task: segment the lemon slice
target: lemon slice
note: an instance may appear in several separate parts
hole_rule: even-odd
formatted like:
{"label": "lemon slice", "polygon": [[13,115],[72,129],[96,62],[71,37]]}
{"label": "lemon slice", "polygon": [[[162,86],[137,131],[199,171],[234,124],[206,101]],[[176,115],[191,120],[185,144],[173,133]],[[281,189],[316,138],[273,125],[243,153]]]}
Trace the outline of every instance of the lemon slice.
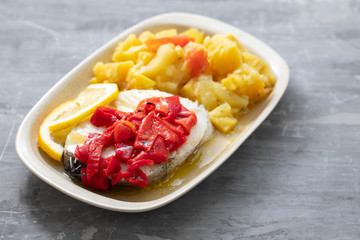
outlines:
{"label": "lemon slice", "polygon": [[84,90],[83,90],[75,100],[75,105],[62,114],[51,123],[50,122],[49,128],[51,132],[56,132],[60,130],[65,129],[76,124],[86,117],[94,112],[98,106],[103,106],[107,105],[111,102],[116,99],[119,93],[118,89],[117,84],[114,83],[108,84],[94,84],[90,85]]}
{"label": "lemon slice", "polygon": [[71,131],[72,127],[66,128],[57,132],[51,133],[49,129],[49,125],[56,119],[70,109],[71,109],[76,105],[74,100],[71,100],[62,104],[53,110],[46,118],[41,125],[39,130],[37,143],[39,147],[51,157],[56,160],[60,161],[63,151],[63,145],[69,132]]}

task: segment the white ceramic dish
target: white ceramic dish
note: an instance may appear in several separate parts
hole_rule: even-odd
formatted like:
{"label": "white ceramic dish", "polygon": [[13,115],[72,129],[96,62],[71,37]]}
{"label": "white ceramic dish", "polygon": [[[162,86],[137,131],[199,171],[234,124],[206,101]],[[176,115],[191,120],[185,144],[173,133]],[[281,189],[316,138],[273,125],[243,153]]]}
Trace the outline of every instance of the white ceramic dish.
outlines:
{"label": "white ceramic dish", "polygon": [[[16,139],[16,149],[19,156],[26,166],[41,179],[64,193],[79,200],[98,207],[123,212],[139,212],[151,210],[172,202],[196,186],[228,159],[231,155],[264,120],[274,108],[282,96],[288,84],[289,78],[289,69],[286,63],[274,50],[258,39],[232,26],[214,19],[202,16],[184,13],[169,13],[150,18],[124,31],[84,60],[49,90],[29,112],[19,128]],[[171,183],[160,187],[151,188],[147,190],[122,194],[122,191],[112,191],[105,193],[94,191],[71,181],[59,163],[51,159],[38,148],[36,142],[39,126],[47,114],[57,105],[76,96],[80,90],[85,88],[92,75],[92,68],[97,61],[110,61],[110,57],[116,43],[124,39],[131,33],[138,34],[146,30],[155,31],[171,27],[183,30],[189,27],[195,27],[203,31],[207,34],[224,33],[233,34],[247,49],[267,62],[270,66],[277,79],[276,85],[271,95],[250,111],[241,121],[246,127],[239,126],[234,133],[227,136],[218,134],[201,149],[201,154],[195,166],[189,170],[183,172],[179,178]]]}

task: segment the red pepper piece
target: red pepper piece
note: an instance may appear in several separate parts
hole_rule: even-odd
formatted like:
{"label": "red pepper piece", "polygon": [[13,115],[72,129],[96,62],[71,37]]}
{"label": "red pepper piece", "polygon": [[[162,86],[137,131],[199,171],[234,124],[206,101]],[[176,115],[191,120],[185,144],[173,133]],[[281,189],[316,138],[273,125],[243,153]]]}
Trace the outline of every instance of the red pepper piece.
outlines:
{"label": "red pepper piece", "polygon": [[127,141],[123,142],[122,142],[115,145],[116,147],[115,151],[115,155],[118,161],[120,161],[126,163],[132,156],[134,152],[133,141],[125,142]]}
{"label": "red pepper piece", "polygon": [[146,151],[150,151],[158,135],[163,137],[166,143],[166,145],[169,149],[169,151],[173,151],[186,141],[177,131],[174,127],[165,122],[157,116],[156,117],[154,112],[152,112],[144,118],[143,123],[139,129],[138,134],[135,140],[134,147],[145,150]]}
{"label": "red pepper piece", "polygon": [[184,118],[178,118],[173,121],[176,123],[182,126],[185,131],[185,135],[189,135],[192,127],[197,124],[197,119],[195,115],[189,115],[188,117]]}
{"label": "red pepper piece", "polygon": [[137,168],[130,172],[127,172],[126,176],[124,176],[125,180],[129,182],[131,184],[136,185],[140,187],[144,187],[148,185],[148,182],[146,174],[138,168]]}
{"label": "red pepper piece", "polygon": [[105,139],[103,135],[100,135],[90,140],[88,146],[88,154],[87,165],[86,170],[87,168],[87,180],[90,181],[93,176],[99,171],[99,166],[101,155],[102,150],[104,146],[104,139]]}
{"label": "red pepper piece", "polygon": [[123,141],[127,140],[135,136],[135,126],[131,123],[127,121],[120,121],[115,125],[114,132],[114,139],[115,143],[119,143]]}
{"label": "red pepper piece", "polygon": [[109,156],[111,157],[107,158],[109,164],[108,164],[107,168],[106,175],[112,175],[118,173],[121,169],[120,164],[117,160],[115,156],[115,155],[113,156]]}
{"label": "red pepper piece", "polygon": [[155,141],[150,151],[142,151],[137,154],[136,157],[135,157],[128,162],[130,164],[133,162],[137,161],[140,159],[150,159],[154,161],[154,163],[166,162],[168,158],[168,153],[169,155],[167,148],[166,148],[164,139],[160,136],[158,136]]}
{"label": "red pepper piece", "polygon": [[186,58],[186,63],[191,72],[191,76],[192,78],[196,77],[200,74],[204,72],[207,68],[209,64],[208,60],[207,59],[207,52],[203,49],[198,49],[200,50],[195,49],[191,49],[186,55],[185,60]]}
{"label": "red pepper piece", "polygon": [[75,151],[74,155],[79,159],[82,163],[87,164],[88,159],[89,155],[89,142],[94,138],[100,136],[100,134],[96,133],[90,133],[87,139],[83,145],[77,145]]}
{"label": "red pepper piece", "polygon": [[81,171],[82,174],[81,179],[82,177],[82,182],[87,186],[91,187],[92,189],[107,190],[109,186],[108,179],[107,180],[106,169],[105,171],[103,170],[108,164],[108,162],[104,161],[101,162],[102,167],[101,165],[102,170],[97,172],[90,180],[88,177],[88,170],[87,168],[83,168]]}
{"label": "red pepper piece", "polygon": [[153,165],[154,163],[154,161],[150,159],[140,159],[142,160],[138,160],[132,163],[127,170],[129,172],[133,171],[134,170],[139,167],[149,165]]}
{"label": "red pepper piece", "polygon": [[115,109],[114,109],[101,106],[97,108],[90,120],[93,125],[99,127],[104,126],[108,127],[112,125],[119,120],[120,120],[128,116],[128,113],[122,112]]}
{"label": "red pepper piece", "polygon": [[106,175],[107,176],[111,179],[111,184],[114,185],[118,182],[115,182],[115,181],[119,172],[121,171],[121,167],[119,162],[118,161],[115,156],[111,156],[110,158],[109,156],[109,163],[107,168]]}
{"label": "red pepper piece", "polygon": [[190,41],[194,41],[194,38],[182,35],[178,35],[180,36],[170,37],[164,37],[146,40],[145,43],[149,49],[155,52],[157,51],[157,50],[161,45],[171,43],[175,45],[175,46],[179,46],[183,47],[187,45]]}
{"label": "red pepper piece", "polygon": [[173,95],[175,96],[168,97],[163,100],[166,102],[167,107],[169,110],[167,116],[163,118],[165,121],[172,122],[176,117],[180,111],[182,106],[180,102],[179,96],[177,95]]}

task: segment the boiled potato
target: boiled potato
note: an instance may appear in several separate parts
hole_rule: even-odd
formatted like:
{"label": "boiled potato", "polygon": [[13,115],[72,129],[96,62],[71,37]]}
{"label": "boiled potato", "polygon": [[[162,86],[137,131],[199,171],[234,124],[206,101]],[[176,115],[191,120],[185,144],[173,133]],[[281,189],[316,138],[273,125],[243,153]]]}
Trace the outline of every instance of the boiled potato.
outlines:
{"label": "boiled potato", "polygon": [[199,83],[199,92],[200,96],[199,97],[199,102],[204,105],[205,109],[209,110],[209,111],[213,109],[218,106],[218,104],[217,99],[212,90],[212,86],[214,82],[212,81],[212,77],[208,75],[200,75],[198,79]]}
{"label": "boiled potato", "polygon": [[210,117],[210,119],[215,126],[221,131],[225,133],[227,133],[231,131],[236,125],[238,121],[237,119],[232,116],[232,110],[231,106],[227,103],[223,103],[225,104],[220,105],[213,110],[209,113]]}
{"label": "boiled potato", "polygon": [[215,108],[218,104],[216,95],[213,93],[212,88],[213,80],[212,82],[212,77],[208,75],[201,75],[197,78],[194,78],[184,85],[180,92],[181,95],[195,101],[197,100],[200,104],[204,105],[205,109],[209,110],[209,111]]}
{"label": "boiled potato", "polygon": [[231,106],[227,103],[223,103],[214,109],[210,112],[210,117],[216,118],[232,116]]}
{"label": "boiled potato", "polygon": [[221,132],[225,133],[229,133],[236,125],[238,121],[236,118],[232,117],[223,117],[221,118],[210,118],[212,123],[214,124],[216,128],[220,130]]}
{"label": "boiled potato", "polygon": [[196,43],[201,44],[203,43],[204,37],[204,32],[200,32],[198,29],[194,28],[191,28],[181,33],[181,35],[184,35],[190,37],[194,39]]}
{"label": "boiled potato", "polygon": [[142,74],[138,72],[134,69],[130,69],[129,73],[128,73],[126,81],[127,81],[127,89],[153,89],[156,84],[156,82],[147,77]]}
{"label": "boiled potato", "polygon": [[178,88],[178,84],[174,83],[176,82],[172,82],[162,81],[157,79],[156,84],[157,82],[157,88],[161,91],[163,91],[168,92],[173,94],[177,94],[179,90]]}
{"label": "boiled potato", "polygon": [[263,79],[264,76],[260,75],[257,71],[252,68],[244,67],[247,65],[243,63],[244,69],[241,68],[231,74],[227,74],[229,75],[220,82],[223,86],[239,95],[244,95],[248,96],[250,103],[253,103],[265,97],[266,93],[265,92],[265,85]]}
{"label": "boiled potato", "polygon": [[135,63],[137,62],[138,56],[140,52],[143,52],[148,51],[150,52],[147,47],[144,43],[143,45],[135,46],[128,48],[130,49],[125,50],[121,50],[115,51],[112,57],[113,61],[115,62],[128,61],[132,61]]}
{"label": "boiled potato", "polygon": [[227,35],[217,34],[210,38],[208,36],[204,41],[204,45],[208,52],[208,57],[210,64],[211,69],[215,75],[225,75],[235,70],[239,67],[242,62],[240,49],[238,47],[236,42],[232,41],[225,36]]}
{"label": "boiled potato", "polygon": [[148,31],[144,31],[146,32],[141,33],[138,38],[140,41],[145,42],[147,40],[155,38],[155,36],[152,32]]}
{"label": "boiled potato", "polygon": [[197,101],[199,96],[200,96],[200,87],[198,79],[192,78],[194,79],[192,79],[184,85],[180,91],[180,95],[184,97],[188,98],[194,101]]}
{"label": "boiled potato", "polygon": [[184,62],[182,61],[176,61],[175,63],[167,66],[165,68],[160,74],[156,76],[156,80],[158,89],[162,91],[166,91],[171,93],[174,94],[179,94],[181,87],[188,81],[190,73],[189,72],[185,67],[184,69]]}
{"label": "boiled potato", "polygon": [[227,102],[228,103],[233,107],[238,108],[246,108],[248,104],[248,97],[246,96],[241,96],[234,93],[226,89],[221,83],[215,82],[212,85],[212,90],[216,97],[223,103]]}
{"label": "boiled potato", "polygon": [[173,37],[177,36],[177,30],[175,29],[166,29],[168,30],[164,30],[157,33],[155,35],[156,38],[165,37]]}
{"label": "boiled potato", "polygon": [[126,61],[124,62],[106,63],[106,64],[99,62],[95,65],[93,70],[95,75],[95,78],[93,78],[91,83],[98,83],[102,82],[109,83],[116,83],[125,82],[126,77],[128,72],[130,68],[134,66],[134,63],[131,61]]}
{"label": "boiled potato", "polygon": [[266,64],[263,68],[261,73],[263,77],[263,81],[264,83],[266,88],[272,88],[274,86],[275,82],[275,78],[269,66],[269,65]]}
{"label": "boiled potato", "polygon": [[166,44],[160,46],[155,56],[144,69],[142,72],[142,74],[152,79],[153,79],[164,70],[166,66],[173,64],[179,57],[178,53],[175,50],[175,49],[174,45],[170,44]]}
{"label": "boiled potato", "polygon": [[[112,56],[112,61],[114,62],[123,61],[122,57],[123,57],[122,53],[123,53],[130,49],[130,48],[138,46],[143,45],[143,41],[142,43],[139,39],[138,40],[134,34],[130,34],[123,42],[119,42],[115,49],[115,50]],[[131,56],[131,52],[127,54],[130,54]],[[134,52],[134,50],[131,51]]]}
{"label": "boiled potato", "polygon": [[146,65],[154,58],[155,54],[156,53],[150,52],[139,52],[137,62],[137,64],[135,65],[140,66],[144,66]]}

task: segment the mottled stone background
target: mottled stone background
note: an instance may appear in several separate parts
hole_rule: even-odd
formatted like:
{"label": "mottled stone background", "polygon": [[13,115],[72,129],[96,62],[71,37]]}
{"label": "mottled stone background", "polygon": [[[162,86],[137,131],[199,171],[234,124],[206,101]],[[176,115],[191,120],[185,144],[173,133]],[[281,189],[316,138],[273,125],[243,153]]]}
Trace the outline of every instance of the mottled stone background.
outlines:
{"label": "mottled stone background", "polygon": [[[150,1],[48,1],[44,0],[30,1],[0,0],[0,7],[0,230],[0,238],[5,239],[136,239],[144,240],[161,239],[360,239],[360,1],[350,0],[338,1],[334,0],[298,1],[285,0],[239,1],[234,0]],[[222,167],[189,193],[169,205],[147,213],[127,214],[108,211],[93,207],[73,199],[56,190],[40,180],[25,167],[16,154],[14,144],[16,132],[20,123],[30,109],[50,87],[89,54],[126,28],[144,19],[161,13],[179,11],[197,13],[220,19],[254,35],[269,44],[285,58],[291,69],[290,84],[283,98],[270,116]]]}

